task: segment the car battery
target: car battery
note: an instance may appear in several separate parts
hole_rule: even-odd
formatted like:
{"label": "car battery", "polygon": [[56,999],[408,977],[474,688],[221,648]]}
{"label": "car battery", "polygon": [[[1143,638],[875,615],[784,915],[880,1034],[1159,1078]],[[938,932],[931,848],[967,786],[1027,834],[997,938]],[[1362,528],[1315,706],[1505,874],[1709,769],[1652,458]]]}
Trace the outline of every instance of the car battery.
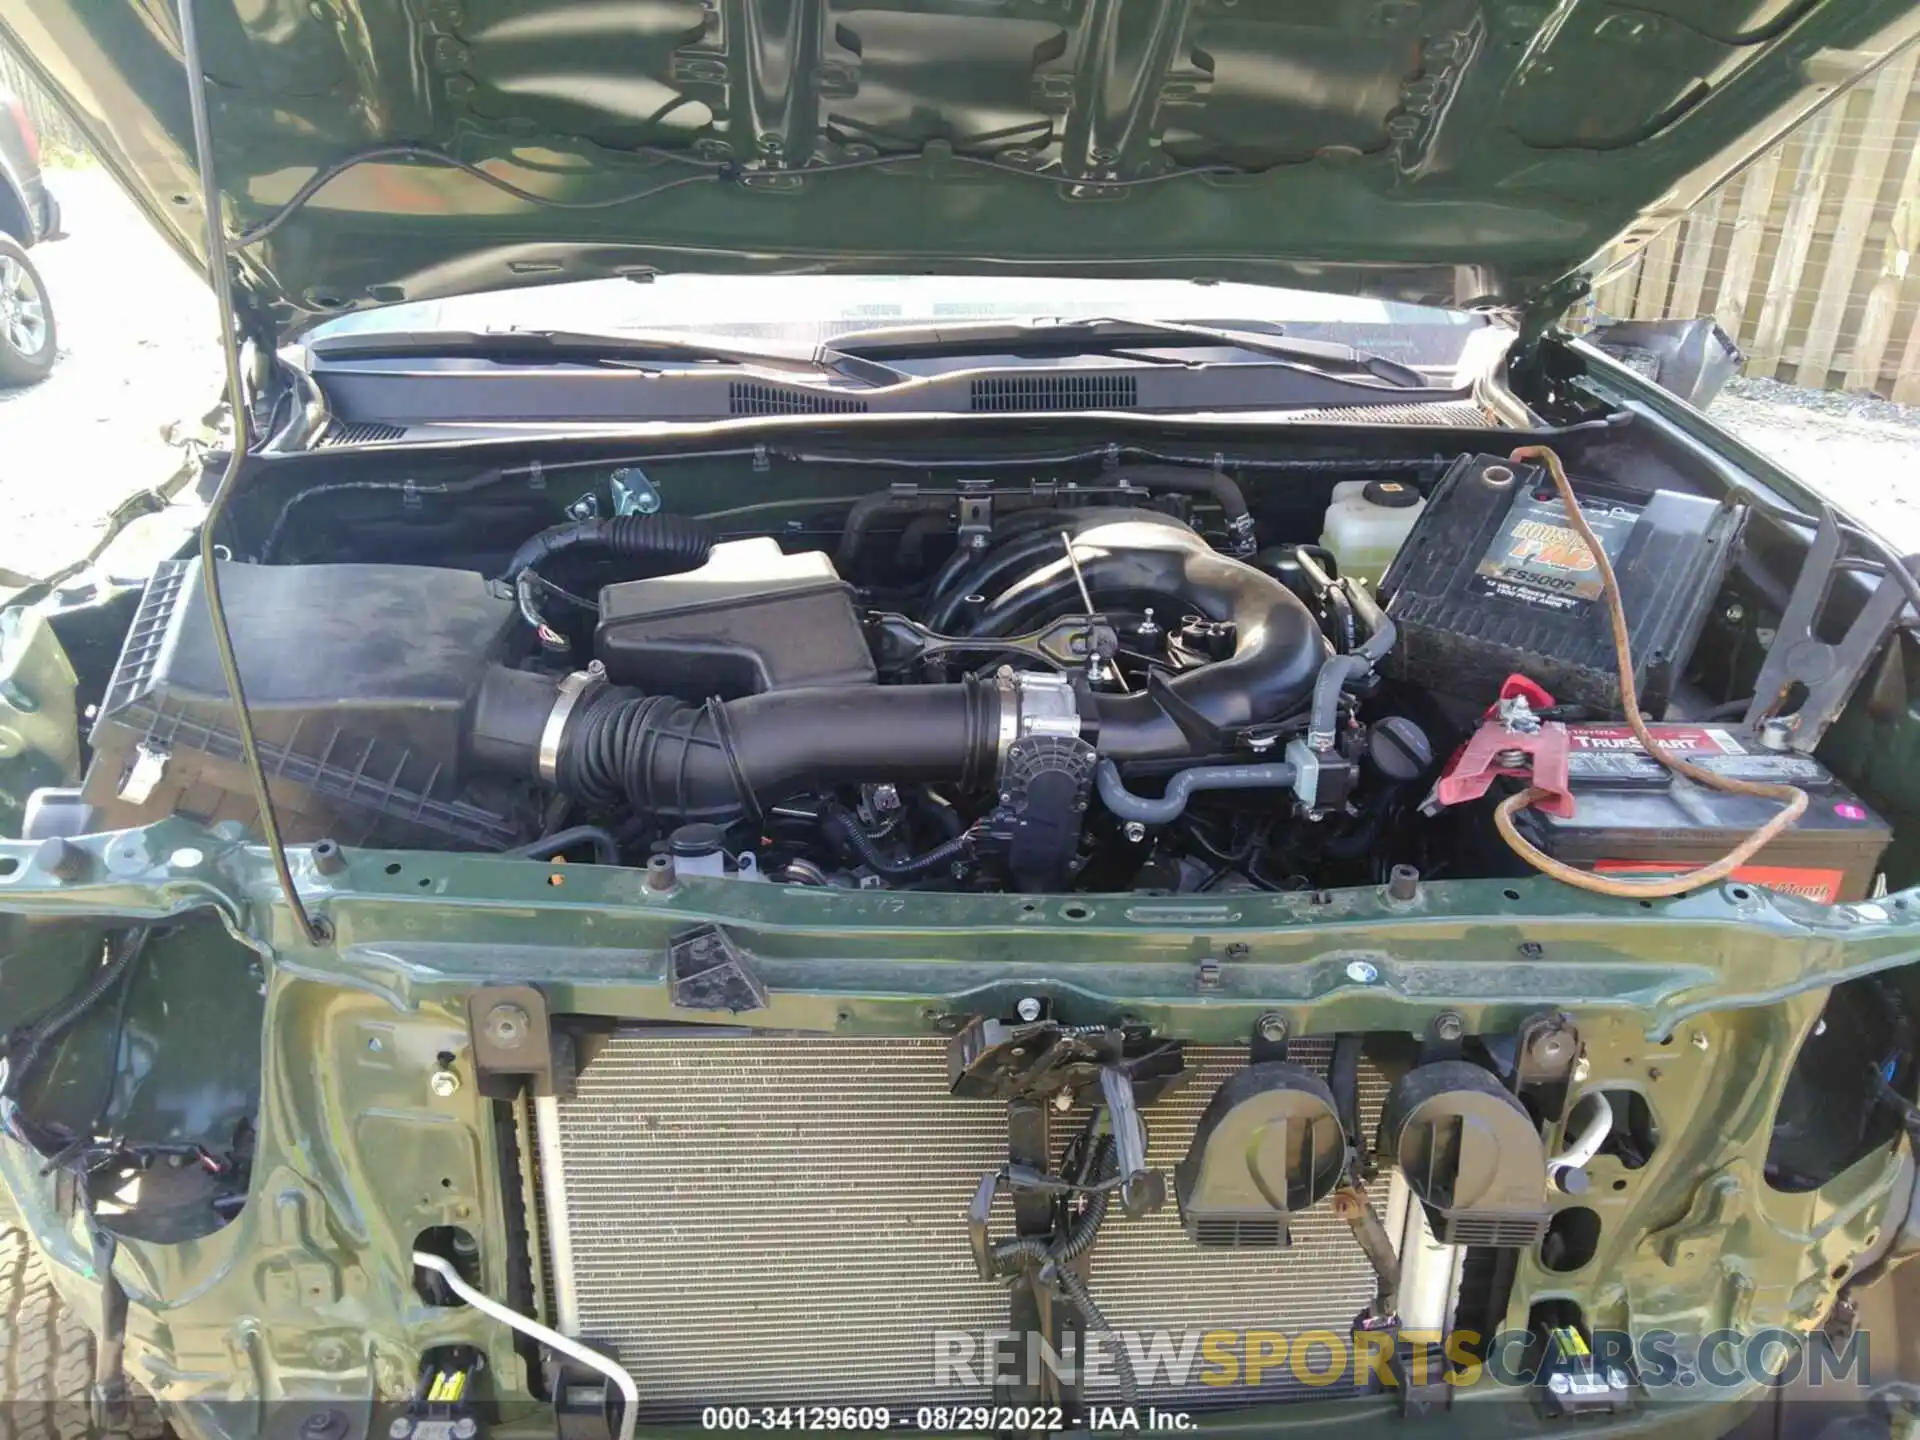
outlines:
{"label": "car battery", "polygon": [[[1564,820],[1533,808],[1517,817],[1524,835],[1554,857],[1577,867],[1628,878],[1676,873],[1719,859],[1779,810],[1777,801],[1712,790],[1675,774],[1649,756],[1626,724],[1569,724],[1568,772],[1575,813]],[[1672,755],[1728,777],[1798,786],[1809,794],[1808,809],[1794,825],[1733,874],[1733,879],[1826,903],[1865,899],[1870,893],[1880,858],[1891,838],[1891,828],[1813,757],[1763,748],[1749,728],[1693,724],[1653,724],[1649,731]]]}
{"label": "car battery", "polygon": [[[1459,458],[1443,476],[1380,584],[1382,599],[1399,632],[1387,673],[1430,690],[1486,703],[1513,672],[1542,683],[1559,701],[1617,714],[1622,708],[1617,663],[1599,569],[1545,470],[1483,454]],[[1746,514],[1741,507],[1675,490],[1639,491],[1577,479],[1571,482],[1582,512],[1614,569],[1626,618],[1642,710],[1659,715],[1692,650],[1728,566]]]}

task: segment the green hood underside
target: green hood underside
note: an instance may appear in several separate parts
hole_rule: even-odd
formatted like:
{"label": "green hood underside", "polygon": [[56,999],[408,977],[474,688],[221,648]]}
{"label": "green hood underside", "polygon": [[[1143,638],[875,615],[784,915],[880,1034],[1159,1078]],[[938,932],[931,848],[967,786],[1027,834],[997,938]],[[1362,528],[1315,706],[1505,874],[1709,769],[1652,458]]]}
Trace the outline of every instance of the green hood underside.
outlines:
{"label": "green hood underside", "polygon": [[[529,283],[663,272],[1014,273],[1260,281],[1433,303],[1508,307],[1564,305],[1617,238],[1641,242],[1920,28],[1914,0],[1509,0],[960,0],[864,5],[768,0],[198,0],[217,172],[241,309],[258,331],[290,331],[345,310]],[[69,103],[99,152],[184,254],[199,259],[204,229],[177,12],[168,1],[0,0],[0,29]]]}

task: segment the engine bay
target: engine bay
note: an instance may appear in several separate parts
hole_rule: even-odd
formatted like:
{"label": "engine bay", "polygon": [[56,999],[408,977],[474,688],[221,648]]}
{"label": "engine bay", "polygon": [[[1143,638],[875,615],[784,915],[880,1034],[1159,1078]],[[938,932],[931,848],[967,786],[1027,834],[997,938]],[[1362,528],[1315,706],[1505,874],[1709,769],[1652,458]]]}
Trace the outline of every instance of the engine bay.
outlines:
{"label": "engine bay", "polygon": [[[1492,810],[1530,782],[1540,792],[1515,820],[1530,845],[1588,871],[1681,869],[1722,852],[1768,813],[1765,802],[1690,788],[1653,762],[1628,726],[1594,557],[1543,468],[1494,453],[1303,458],[1262,468],[1129,460],[1116,450],[1098,460],[944,471],[901,463],[892,484],[703,511],[655,460],[554,472],[538,462],[438,480],[327,478],[238,506],[221,573],[229,630],[285,839],[498,853],[640,867],[663,887],[682,874],[838,887],[1172,893],[1290,890],[1529,872]],[[1794,738],[1779,695],[1740,697],[1765,654],[1726,655],[1731,570],[1750,515],[1739,499],[1574,475],[1572,495],[1611,565],[1633,652],[1632,692],[1666,745],[1721,773],[1820,794],[1808,821],[1768,847],[1772,882],[1825,901],[1865,895],[1889,831]],[[96,707],[83,785],[31,797],[28,838],[132,827],[176,813],[253,832],[259,823],[208,621],[199,558],[166,561],[145,588]]]}

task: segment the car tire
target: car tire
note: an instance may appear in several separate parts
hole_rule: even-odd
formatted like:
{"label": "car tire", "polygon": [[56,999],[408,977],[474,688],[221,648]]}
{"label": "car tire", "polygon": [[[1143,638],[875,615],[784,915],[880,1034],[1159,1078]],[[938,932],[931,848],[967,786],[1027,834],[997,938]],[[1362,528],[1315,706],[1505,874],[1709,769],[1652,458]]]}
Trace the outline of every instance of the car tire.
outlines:
{"label": "car tire", "polygon": [[99,1426],[89,1418],[88,1394],[94,1376],[94,1337],[61,1302],[27,1233],[15,1224],[0,1225],[0,1436],[7,1440],[78,1440],[82,1437],[100,1437],[104,1440],[160,1440],[169,1433],[154,1400],[135,1389],[130,1415],[122,1422]]}
{"label": "car tire", "polygon": [[14,387],[36,383],[51,371],[56,357],[57,337],[52,306],[42,279],[23,248],[10,237],[0,234],[0,387]]}

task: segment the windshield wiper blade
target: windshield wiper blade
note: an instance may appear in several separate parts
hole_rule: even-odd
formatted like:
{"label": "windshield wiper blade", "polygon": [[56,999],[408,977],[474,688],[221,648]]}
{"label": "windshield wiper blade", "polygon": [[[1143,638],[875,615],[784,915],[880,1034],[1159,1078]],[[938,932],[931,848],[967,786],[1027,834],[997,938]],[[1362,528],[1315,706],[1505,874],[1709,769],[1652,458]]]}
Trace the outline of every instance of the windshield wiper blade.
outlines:
{"label": "windshield wiper blade", "polygon": [[[1324,374],[1394,389],[1425,389],[1431,384],[1420,372],[1390,358],[1335,342],[1293,338],[1262,331],[1156,319],[1097,317],[1033,322],[965,322],[954,325],[877,328],[836,335],[833,347],[844,354],[871,359],[892,359],[990,352],[1039,356],[1094,353],[1113,354],[1135,349],[1231,348]],[[1232,362],[1193,362],[1201,365]]]}
{"label": "windshield wiper blade", "polygon": [[468,331],[464,330],[353,332],[309,341],[312,351],[324,360],[380,359],[409,356],[468,357],[512,363],[603,364],[642,367],[648,362],[701,363],[786,371],[809,376],[833,374],[871,386],[894,384],[910,377],[876,360],[846,355],[831,347],[739,346],[717,338],[656,332],[606,333],[553,330]]}

